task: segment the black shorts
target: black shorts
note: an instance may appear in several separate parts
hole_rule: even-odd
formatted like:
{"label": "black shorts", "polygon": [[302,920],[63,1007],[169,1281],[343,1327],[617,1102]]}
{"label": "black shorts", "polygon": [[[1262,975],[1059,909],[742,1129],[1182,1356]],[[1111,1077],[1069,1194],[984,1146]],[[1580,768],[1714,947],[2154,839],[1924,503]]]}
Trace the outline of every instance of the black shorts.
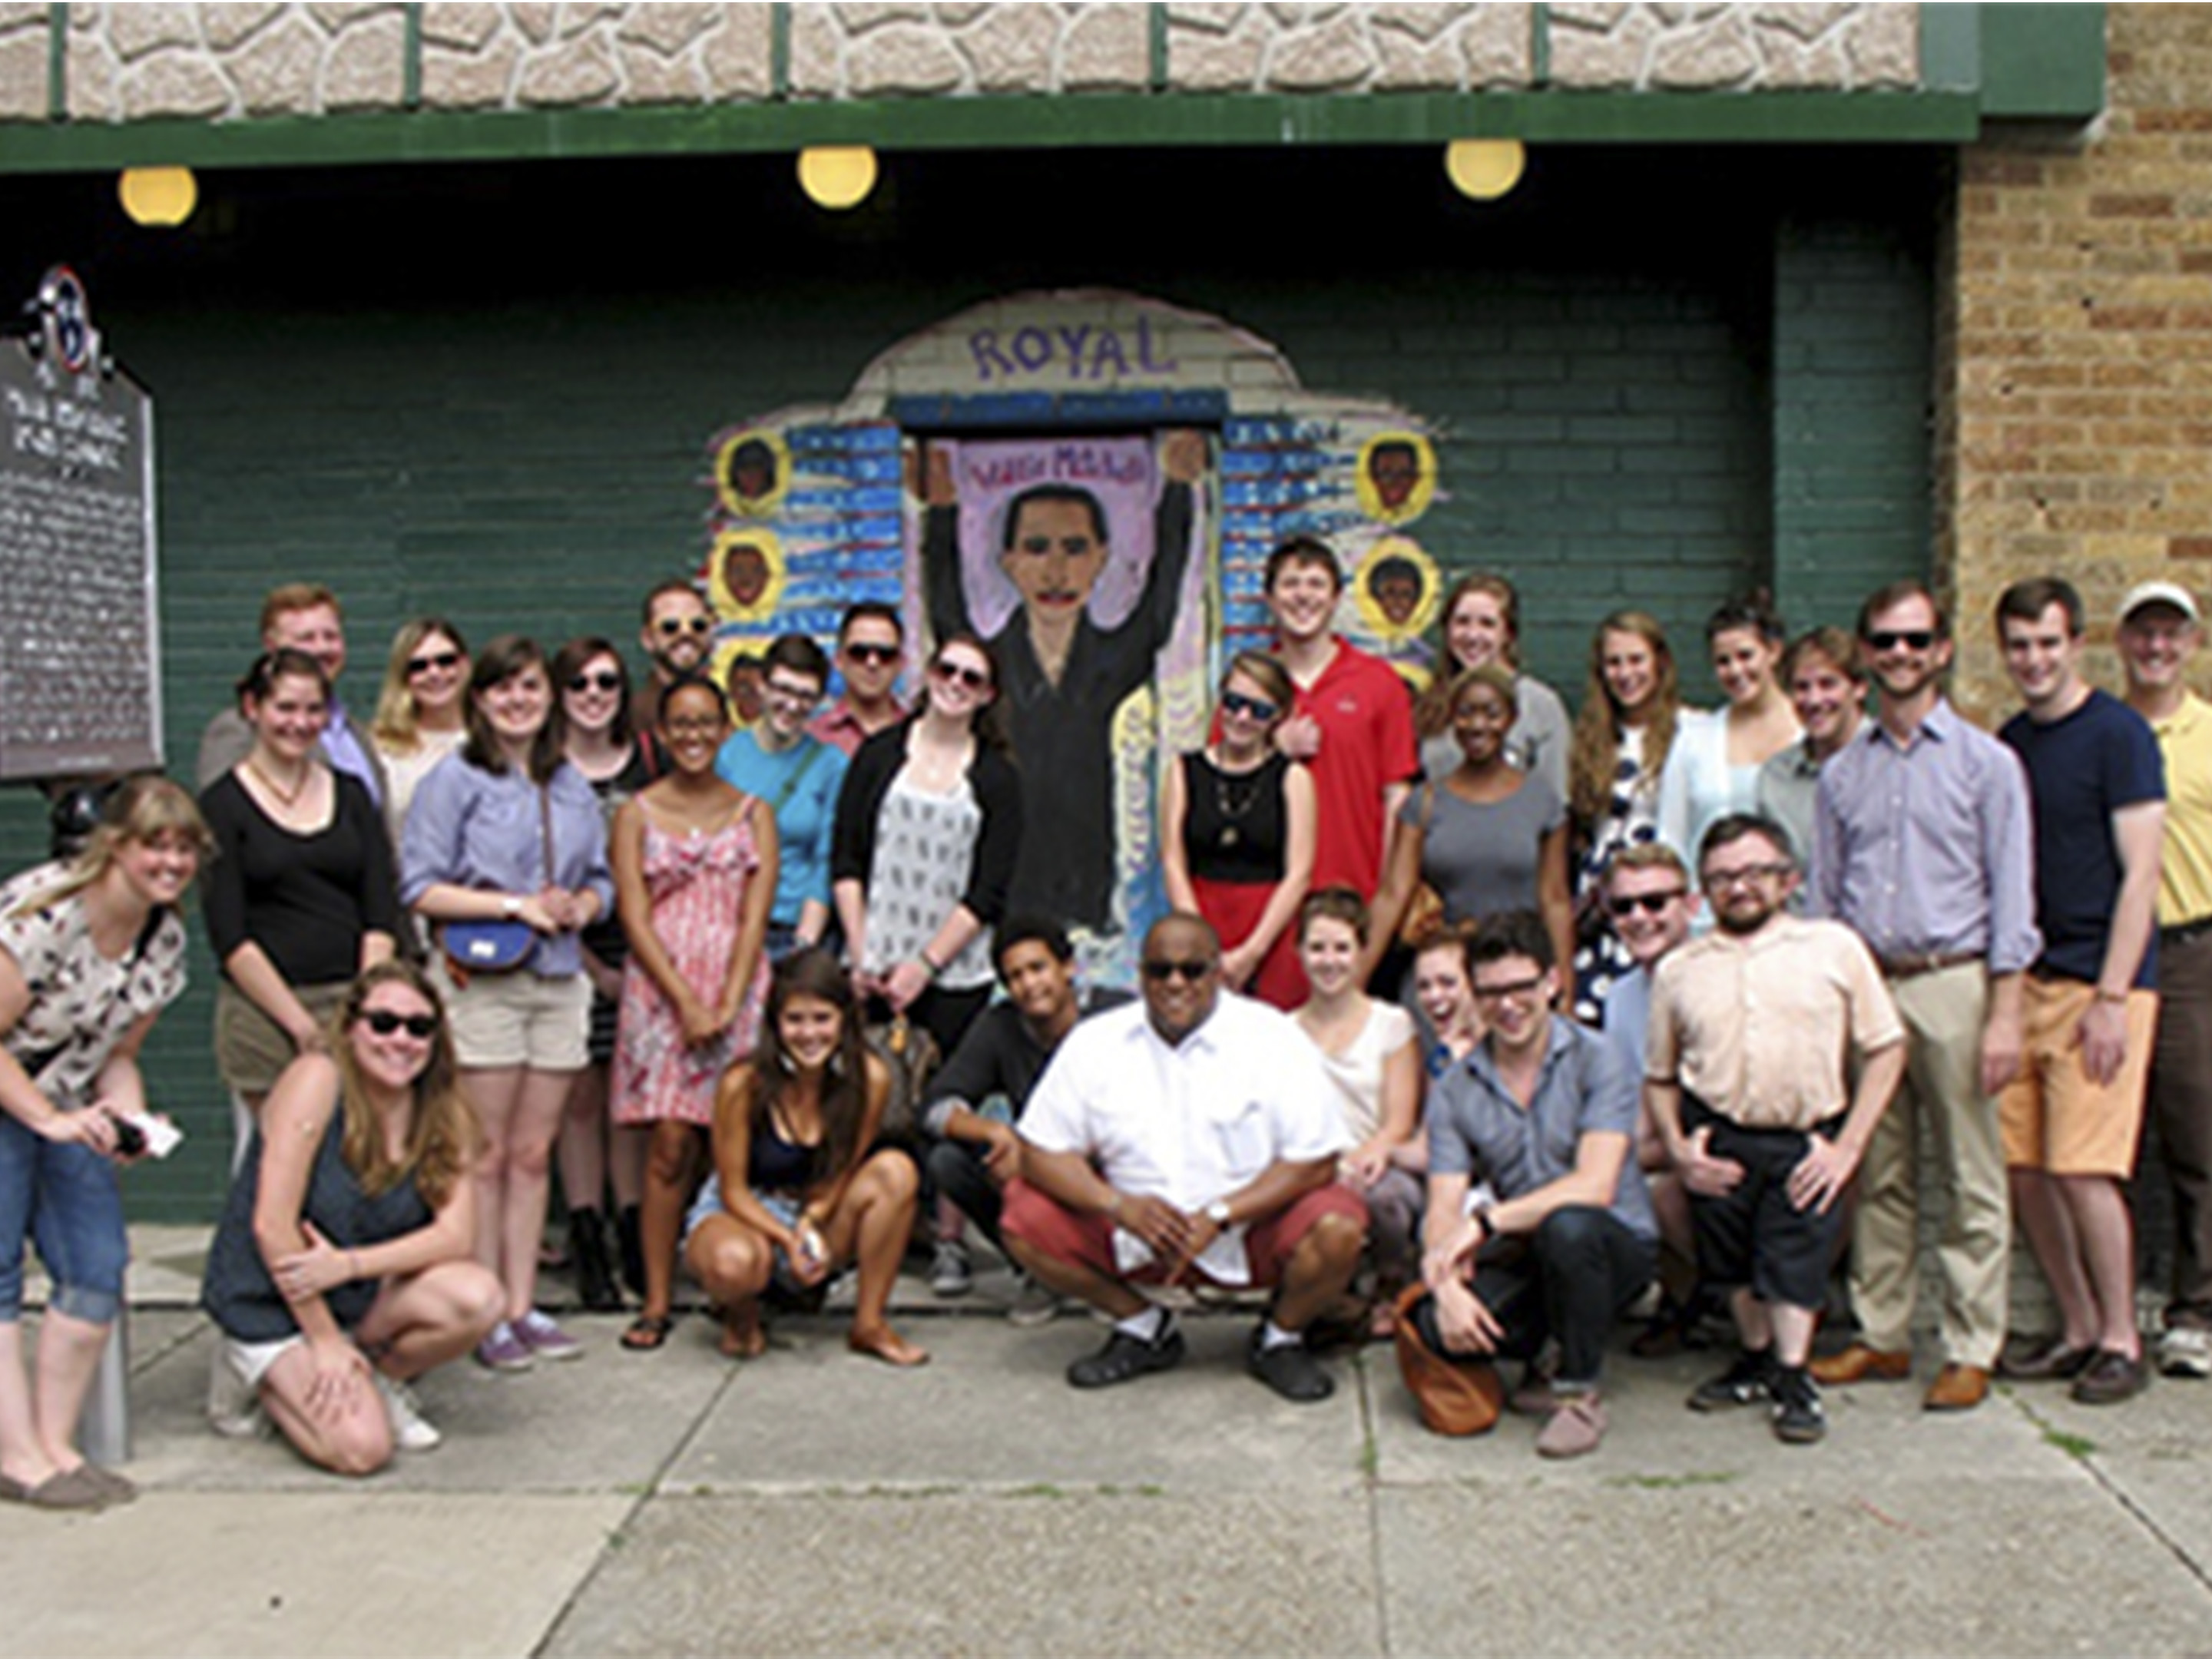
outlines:
{"label": "black shorts", "polygon": [[[1825,1305],[1828,1273],[1844,1218],[1841,1202],[1832,1203],[1826,1212],[1796,1208],[1788,1194],[1788,1178],[1808,1151],[1808,1131],[1747,1128],[1721,1116],[1686,1091],[1681,1098],[1685,1133],[1710,1128],[1709,1151],[1742,1164],[1745,1176],[1729,1193],[1716,1198],[1691,1194],[1692,1217],[1700,1273],[1712,1285],[1726,1289],[1747,1285],[1762,1301],[1814,1310]],[[1840,1115],[1810,1131],[1832,1140],[1842,1121]]]}

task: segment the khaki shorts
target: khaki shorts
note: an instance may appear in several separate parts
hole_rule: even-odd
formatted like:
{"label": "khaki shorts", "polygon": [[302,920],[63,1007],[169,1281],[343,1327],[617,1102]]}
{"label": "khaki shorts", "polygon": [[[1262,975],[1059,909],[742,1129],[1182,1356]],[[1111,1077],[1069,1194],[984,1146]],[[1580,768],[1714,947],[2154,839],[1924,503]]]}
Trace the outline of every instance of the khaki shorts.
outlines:
{"label": "khaki shorts", "polygon": [[2152,991],[2131,990],[2125,1003],[2126,1049],[2121,1070],[2108,1085],[2092,1083],[2082,1066],[2078,1024],[2094,1000],[2095,987],[2084,981],[2029,978],[2026,983],[2025,1048],[2020,1074],[1998,1098],[2006,1164],[2062,1176],[2103,1176],[2125,1180],[2134,1170],[2144,1109],[2146,1081],[2155,1032],[2159,998]]}
{"label": "khaki shorts", "polygon": [[544,1072],[575,1072],[586,1065],[590,985],[582,973],[550,978],[523,969],[502,975],[474,974],[465,986],[456,985],[441,955],[434,959],[433,969],[450,1019],[459,1065],[479,1071],[523,1066]]}
{"label": "khaki shorts", "polygon": [[[215,1028],[215,1046],[218,1071],[227,1086],[236,1092],[265,1095],[299,1053],[290,1038],[264,1011],[227,980],[218,986]],[[293,988],[295,995],[322,1027],[343,1002],[351,983],[339,983]]]}

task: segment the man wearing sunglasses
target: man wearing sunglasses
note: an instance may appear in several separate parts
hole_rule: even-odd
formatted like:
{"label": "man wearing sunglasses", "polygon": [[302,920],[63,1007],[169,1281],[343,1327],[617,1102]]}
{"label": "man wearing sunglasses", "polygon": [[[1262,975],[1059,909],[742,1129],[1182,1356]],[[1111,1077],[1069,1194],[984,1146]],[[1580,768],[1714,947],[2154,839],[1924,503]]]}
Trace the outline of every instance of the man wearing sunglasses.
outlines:
{"label": "man wearing sunglasses", "polygon": [[855,602],[844,611],[837,635],[836,657],[844,687],[839,698],[809,723],[806,734],[832,746],[849,759],[866,738],[896,723],[908,713],[893,691],[904,661],[904,626],[896,607],[881,601]]}
{"label": "man wearing sunglasses", "polygon": [[1055,1052],[1020,1121],[1022,1173],[1006,1188],[1000,1225],[1012,1255],[1036,1279],[1057,1294],[1082,1300],[1115,1322],[1106,1346],[1068,1367],[1069,1383],[1085,1389],[1116,1385],[1180,1364],[1185,1347],[1172,1313],[1135,1287],[1204,1281],[1227,1287],[1273,1286],[1276,1297],[1248,1347],[1247,1369],[1284,1399],[1304,1404],[1327,1399],[1334,1385],[1304,1344],[1304,1328],[1347,1288],[1367,1231],[1364,1201],[1335,1178],[1336,1159],[1349,1146],[1317,1053],[1285,1015],[1221,989],[1219,939],[1201,917],[1176,913],[1152,926],[1142,946],[1143,1005],[1100,1013],[1075,1026]]}
{"label": "man wearing sunglasses", "polygon": [[633,695],[630,712],[632,730],[647,735],[657,729],[659,698],[663,689],[684,674],[702,672],[713,645],[714,617],[706,601],[690,579],[673,578],[659,582],[647,594],[642,605],[640,644],[650,665],[650,674]]}
{"label": "man wearing sunglasses", "polygon": [[[1844,921],[1865,940],[1880,962],[1907,1033],[1907,1078],[1871,1139],[1859,1175],[1850,1279],[1859,1340],[1812,1367],[1824,1385],[1909,1378],[1923,1182],[1945,1196],[1936,1263],[1945,1287],[1940,1323],[1941,1369],[1923,1400],[1930,1411],[1972,1410],[1984,1399],[2007,1327],[2011,1220],[1996,1097],[2018,1066],[2022,1041],[2023,974],[2041,950],[2033,913],[2031,830],[2026,777],[2012,751],[1957,714],[1941,690],[1954,651],[1947,612],[1924,585],[1909,579],[1882,588],[1865,601],[1858,619],[1859,653],[1877,691],[1875,717],[1823,767],[1816,798],[1810,914]],[[1920,1166],[1923,1122],[1933,1152],[1933,1167]]]}
{"label": "man wearing sunglasses", "polygon": [[[366,727],[340,702],[337,685],[348,658],[338,599],[328,588],[318,584],[291,582],[271,590],[264,598],[259,623],[263,650],[299,649],[322,665],[331,686],[320,751],[327,764],[359,780],[380,808],[388,787],[383,764]],[[252,749],[255,735],[235,705],[217,713],[204,731],[197,761],[196,784],[203,791],[240,763]]]}
{"label": "man wearing sunglasses", "polygon": [[1644,1083],[1647,1107],[1690,1194],[1700,1273],[1707,1284],[1728,1291],[1742,1349],[1731,1368],[1697,1387],[1686,1403],[1701,1413],[1770,1403],[1776,1436],[1788,1444],[1823,1438],[1826,1419],[1807,1361],[1842,1220],[1838,1203],[1904,1070],[1904,1031],[1874,957],[1856,933],[1838,923],[1792,917],[1784,908],[1798,878],[1785,830],[1759,814],[1731,813],[1714,822],[1700,843],[1700,872],[1717,927],[1668,957],[1655,976]]}

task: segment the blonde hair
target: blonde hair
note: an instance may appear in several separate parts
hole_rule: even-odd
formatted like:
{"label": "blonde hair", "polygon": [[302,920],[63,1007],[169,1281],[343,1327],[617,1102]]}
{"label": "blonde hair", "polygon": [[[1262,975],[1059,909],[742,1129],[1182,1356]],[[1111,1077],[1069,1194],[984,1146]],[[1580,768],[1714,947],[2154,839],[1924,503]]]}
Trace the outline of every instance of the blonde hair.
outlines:
{"label": "blonde hair", "polygon": [[[437,991],[422,970],[403,958],[390,958],[368,969],[356,979],[331,1020],[328,1044],[341,1078],[342,1154],[370,1196],[390,1191],[411,1172],[422,1200],[435,1210],[471,1167],[477,1133],[476,1113],[460,1087],[449,1018]],[[430,1059],[415,1084],[415,1109],[404,1155],[396,1160],[390,1155],[384,1127],[362,1083],[348,1029],[362,1017],[368,995],[381,985],[401,984],[423,998],[439,1020],[430,1042]]]}
{"label": "blonde hair", "polygon": [[29,896],[17,907],[16,915],[29,914],[83,891],[106,877],[125,843],[148,843],[167,833],[179,833],[186,837],[203,862],[213,854],[214,841],[195,800],[182,787],[158,774],[144,774],[125,780],[111,794],[83,851],[66,866],[60,880]]}
{"label": "blonde hair", "polygon": [[1607,615],[1593,635],[1584,696],[1574,725],[1570,752],[1570,801],[1573,815],[1583,834],[1605,817],[1612,796],[1623,727],[1621,714],[1604,676],[1605,641],[1609,634],[1628,634],[1643,640],[1654,654],[1655,682],[1645,720],[1638,783],[1660,777],[1675,734],[1680,703],[1678,669],[1662,625],[1646,612],[1624,609]]}
{"label": "blonde hair", "polygon": [[411,754],[421,747],[418,712],[407,666],[426,640],[441,635],[451,641],[464,665],[469,661],[469,652],[463,636],[451,623],[438,617],[423,617],[404,623],[394,636],[372,725],[372,736],[379,744],[400,754]]}

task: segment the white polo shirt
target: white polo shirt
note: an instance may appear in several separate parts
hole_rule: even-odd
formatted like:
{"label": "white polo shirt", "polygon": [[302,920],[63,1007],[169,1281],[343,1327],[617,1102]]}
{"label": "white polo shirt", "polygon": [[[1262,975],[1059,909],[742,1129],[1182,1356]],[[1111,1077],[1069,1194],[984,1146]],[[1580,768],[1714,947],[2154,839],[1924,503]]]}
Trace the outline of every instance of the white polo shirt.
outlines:
{"label": "white polo shirt", "polygon": [[[1332,1158],[1350,1146],[1317,1053],[1288,1017],[1265,1005],[1224,990],[1208,1019],[1174,1047],[1158,1036],[1141,1002],[1085,1018],[1060,1044],[1019,1123],[1022,1138],[1044,1152],[1081,1154],[1116,1188],[1135,1196],[1159,1196],[1188,1213],[1244,1187],[1273,1164]],[[1219,1284],[1248,1284],[1250,1275],[1242,1224],[1218,1238],[1199,1258],[1199,1267]],[[1139,1242],[1116,1230],[1116,1259],[1128,1270],[1149,1258]]]}

